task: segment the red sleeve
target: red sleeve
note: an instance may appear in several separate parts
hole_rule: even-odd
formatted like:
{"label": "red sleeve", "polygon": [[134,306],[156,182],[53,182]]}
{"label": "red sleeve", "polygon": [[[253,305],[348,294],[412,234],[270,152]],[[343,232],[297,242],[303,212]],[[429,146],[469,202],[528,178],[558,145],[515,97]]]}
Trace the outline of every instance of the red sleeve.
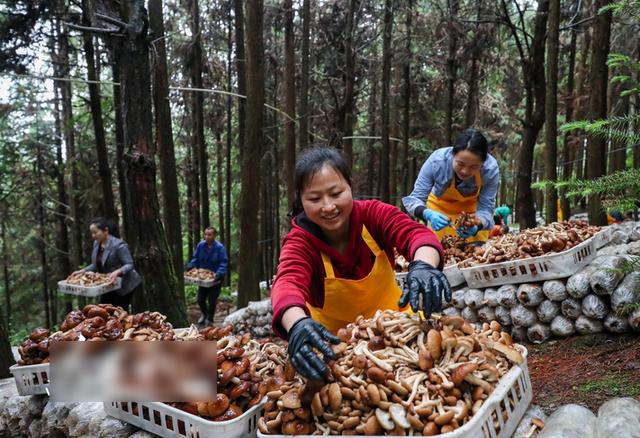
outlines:
{"label": "red sleeve", "polygon": [[375,200],[364,202],[364,220],[367,227],[376,241],[383,241],[388,253],[394,248],[410,262],[413,261],[413,257],[417,249],[423,246],[430,246],[438,250],[440,257],[439,270],[443,271],[445,258],[442,246],[435,234],[426,226],[418,222],[413,221],[408,215],[402,212],[397,207]]}
{"label": "red sleeve", "polygon": [[301,238],[296,236],[295,228],[284,240],[279,260],[276,278],[271,293],[271,300],[273,311],[272,329],[280,338],[287,339],[287,333],[281,323],[284,312],[291,307],[301,307],[309,316],[310,312],[305,303],[316,301],[311,299],[311,285],[315,266],[317,271],[317,260],[314,264],[314,249]]}

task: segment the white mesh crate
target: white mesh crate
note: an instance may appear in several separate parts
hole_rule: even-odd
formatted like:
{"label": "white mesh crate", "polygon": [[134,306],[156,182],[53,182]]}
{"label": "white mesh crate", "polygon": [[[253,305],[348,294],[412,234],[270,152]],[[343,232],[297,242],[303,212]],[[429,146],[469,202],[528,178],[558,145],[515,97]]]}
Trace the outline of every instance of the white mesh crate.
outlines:
{"label": "white mesh crate", "polygon": [[601,231],[597,232],[593,237],[595,240],[595,246],[596,250],[601,248],[610,242],[613,235],[614,229],[610,226],[602,227]]}
{"label": "white mesh crate", "polygon": [[560,253],[531,258],[484,265],[461,269],[469,287],[476,288],[482,288],[508,284],[515,284],[565,278],[572,275],[595,259],[596,255],[595,239],[591,238],[570,249]]}
{"label": "white mesh crate", "polygon": [[[533,392],[527,365],[527,351],[525,347],[520,345],[518,348],[525,360],[522,364],[513,367],[501,380],[493,392],[486,400],[478,412],[471,419],[468,423],[449,433],[437,435],[442,438],[510,438],[524,415],[533,397]],[[265,435],[258,430],[257,434],[258,438],[283,438],[285,435]],[[509,400],[509,396],[513,401],[513,407]]]}
{"label": "white mesh crate", "polygon": [[193,415],[159,402],[104,402],[104,408],[106,413],[111,416],[135,426],[165,438],[249,438],[256,437],[258,419],[262,414],[266,400],[263,401],[249,410],[239,417],[232,420],[221,422],[216,422]]}
{"label": "white mesh crate", "polygon": [[9,368],[14,377],[18,394],[22,396],[33,395],[49,394],[50,382],[50,366],[49,362],[44,364],[30,365],[21,366],[15,365]]}
{"label": "white mesh crate", "polygon": [[104,284],[92,287],[82,286],[72,284],[68,284],[65,280],[58,282],[60,292],[70,294],[89,297],[93,297],[107,293],[116,290],[121,289],[122,282],[122,278],[118,277],[116,284]]}
{"label": "white mesh crate", "polygon": [[[445,267],[443,271],[449,282],[451,287],[455,287],[465,283],[465,279],[457,265]],[[405,279],[408,273],[409,272],[401,272],[395,274],[395,278],[396,282],[401,289],[403,288]]]}
{"label": "white mesh crate", "polygon": [[210,287],[215,285],[221,283],[221,280],[203,280],[193,277],[189,277],[185,275],[184,280],[185,284],[198,285],[196,286],[206,287]]}

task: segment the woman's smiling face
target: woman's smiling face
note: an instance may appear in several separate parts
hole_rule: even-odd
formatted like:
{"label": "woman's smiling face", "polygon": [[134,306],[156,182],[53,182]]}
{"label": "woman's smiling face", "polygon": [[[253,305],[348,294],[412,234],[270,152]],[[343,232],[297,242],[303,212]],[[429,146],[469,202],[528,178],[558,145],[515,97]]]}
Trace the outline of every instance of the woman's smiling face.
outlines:
{"label": "woman's smiling face", "polygon": [[467,150],[462,150],[453,156],[453,168],[460,179],[465,180],[475,176],[480,170],[483,164],[483,162],[480,156]]}
{"label": "woman's smiling face", "polygon": [[320,171],[316,173],[301,194],[301,199],[304,210],[311,221],[320,226],[323,232],[329,236],[342,234],[348,226],[350,214],[353,208],[353,201],[351,188],[343,176],[332,167],[324,166]]}

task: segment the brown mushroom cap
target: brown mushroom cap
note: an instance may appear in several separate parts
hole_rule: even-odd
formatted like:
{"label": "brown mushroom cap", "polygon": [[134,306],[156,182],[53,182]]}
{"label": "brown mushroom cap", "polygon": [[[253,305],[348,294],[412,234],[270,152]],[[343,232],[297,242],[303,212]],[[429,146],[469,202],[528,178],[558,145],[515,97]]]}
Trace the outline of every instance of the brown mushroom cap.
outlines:
{"label": "brown mushroom cap", "polygon": [[364,428],[364,434],[368,436],[381,435],[383,434],[384,430],[377,419],[376,415],[371,415],[366,422]]}
{"label": "brown mushroom cap", "polygon": [[384,349],[386,347],[383,339],[379,336],[373,336],[368,342],[368,346],[370,351],[376,351]]}
{"label": "brown mushroom cap", "polygon": [[451,379],[455,386],[459,386],[465,378],[469,373],[478,369],[478,365],[472,362],[468,362],[456,368],[456,370],[451,374]]}
{"label": "brown mushroom cap", "polygon": [[310,429],[310,424],[297,419],[286,423],[282,425],[282,433],[285,435],[290,435],[294,436],[299,435],[309,435]]}
{"label": "brown mushroom cap", "polygon": [[440,359],[441,355],[441,346],[442,338],[440,334],[437,330],[430,330],[427,335],[427,348],[433,360],[436,362]]}
{"label": "brown mushroom cap", "polygon": [[419,356],[419,364],[420,368],[424,371],[426,371],[432,368],[434,362],[429,351],[421,350],[420,349]]}
{"label": "brown mushroom cap", "polygon": [[458,316],[444,315],[440,318],[440,323],[443,325],[448,326],[453,330],[457,330],[461,328],[464,324],[465,322],[463,318]]}
{"label": "brown mushroom cap", "polygon": [[333,383],[329,385],[329,404],[333,410],[338,410],[338,409],[342,402],[342,394],[340,390],[340,387],[338,383]]}
{"label": "brown mushroom cap", "polygon": [[444,414],[439,415],[434,421],[435,421],[436,425],[441,426],[449,424],[454,419],[455,415],[455,411],[451,410],[452,411],[449,411]]}
{"label": "brown mushroom cap", "polygon": [[540,419],[536,418],[532,418],[531,421],[531,422],[537,426],[542,429],[543,428],[546,426],[545,422]]}
{"label": "brown mushroom cap", "polygon": [[432,436],[439,435],[440,431],[438,427],[435,423],[435,422],[431,421],[426,424],[423,430],[423,436]]}
{"label": "brown mushroom cap", "polygon": [[500,376],[499,370],[493,365],[488,363],[483,363],[478,369],[486,380],[489,382],[494,382],[498,380]]}

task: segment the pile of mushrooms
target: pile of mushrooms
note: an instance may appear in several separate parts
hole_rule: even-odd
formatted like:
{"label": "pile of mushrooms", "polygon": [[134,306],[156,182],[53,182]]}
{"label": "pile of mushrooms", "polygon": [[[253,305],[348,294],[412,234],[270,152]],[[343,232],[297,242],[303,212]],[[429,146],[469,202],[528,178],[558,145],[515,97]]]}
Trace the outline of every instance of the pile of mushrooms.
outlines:
{"label": "pile of mushrooms", "polygon": [[474,256],[476,247],[472,244],[468,243],[466,239],[458,235],[452,236],[447,235],[442,237],[441,241],[446,258],[445,266],[454,266],[461,262]]}
{"label": "pile of mushrooms", "polygon": [[481,222],[475,217],[475,213],[466,213],[463,211],[454,221],[452,225],[455,230],[471,228],[477,225],[480,225]]}
{"label": "pile of mushrooms", "polygon": [[463,261],[458,265],[462,268],[497,263],[513,260],[523,259],[558,253],[569,249],[592,237],[596,233],[600,231],[600,227],[586,225],[580,222],[564,222],[554,222],[547,226],[524,230],[518,234],[509,234],[491,239],[481,247],[476,247],[473,256]]}
{"label": "pile of mushrooms", "polygon": [[[264,415],[257,423],[263,434],[306,435],[416,435],[431,436],[452,431],[467,423],[479,410],[500,380],[514,364],[524,362],[521,353],[497,322],[485,324],[481,331],[459,317],[443,317],[439,320],[425,320],[416,315],[387,310],[377,312],[373,319],[361,319],[338,332],[341,343],[332,347],[337,357],[337,361],[327,361],[329,371],[327,382],[307,381],[296,375],[292,368],[286,366],[284,376],[276,376],[267,381],[267,401]],[[494,425],[499,428],[499,422],[495,418]]]}
{"label": "pile of mushrooms", "polygon": [[212,271],[206,269],[198,268],[194,268],[184,273],[184,276],[187,277],[194,278],[207,281],[216,279],[215,278],[216,273]]}
{"label": "pile of mushrooms", "polygon": [[66,279],[66,283],[68,284],[86,287],[92,287],[104,284],[110,283],[110,278],[109,274],[92,272],[86,272],[82,274],[71,275]]}

